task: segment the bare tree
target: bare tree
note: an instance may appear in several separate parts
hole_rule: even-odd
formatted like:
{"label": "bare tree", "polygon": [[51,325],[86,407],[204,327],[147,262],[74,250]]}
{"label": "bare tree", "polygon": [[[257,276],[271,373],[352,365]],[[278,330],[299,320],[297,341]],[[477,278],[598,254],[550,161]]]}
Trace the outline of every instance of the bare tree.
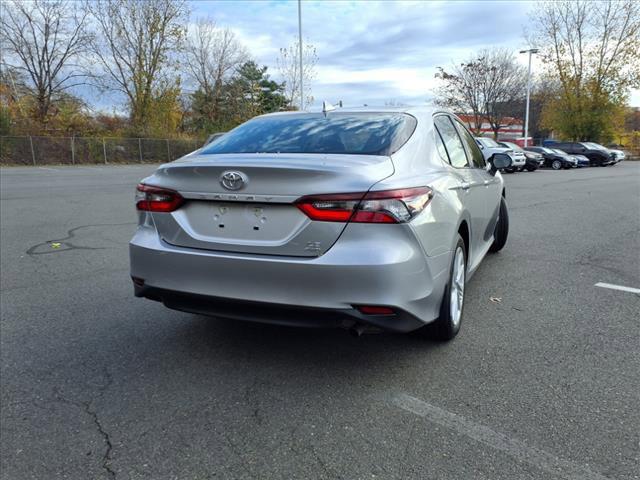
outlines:
{"label": "bare tree", "polygon": [[305,95],[304,105],[300,105],[300,62],[299,43],[295,42],[287,48],[280,48],[280,55],[277,61],[277,67],[281,75],[285,81],[285,95],[290,105],[297,105],[301,111],[305,107],[303,106],[312,104],[314,99],[311,93],[311,82],[316,76],[316,71],[315,67],[318,59],[316,49],[313,45],[307,43],[303,45],[302,58],[302,67],[303,87]]}
{"label": "bare tree", "polygon": [[70,88],[84,83],[85,75],[79,65],[80,56],[84,53],[92,36],[86,31],[87,21],[86,11],[68,0],[32,0],[28,2],[17,0],[8,0],[3,7],[3,13],[0,17],[0,42],[5,63],[10,67],[25,74],[28,81],[27,85],[35,100],[35,116],[38,123],[45,123],[50,112],[52,103]]}
{"label": "bare tree", "polygon": [[88,3],[99,33],[97,41],[93,43],[93,50],[103,70],[105,85],[125,95],[129,103],[131,120],[134,127],[143,130],[148,121],[154,99],[162,96],[162,92],[175,87],[177,77],[173,68],[178,63],[177,54],[180,50],[184,39],[187,8],[184,0],[94,0]]}
{"label": "bare tree", "polygon": [[492,50],[485,50],[480,53],[481,64],[484,71],[482,82],[482,96],[484,103],[484,114],[494,133],[493,137],[497,139],[500,128],[511,125],[506,119],[509,112],[509,108],[515,101],[524,97],[525,93],[527,71],[524,67],[518,64],[513,53],[507,49],[494,49]]}
{"label": "bare tree", "polygon": [[224,85],[236,70],[250,58],[247,51],[236,38],[235,34],[229,28],[220,28],[211,19],[200,19],[188,34],[185,51],[187,60],[185,66],[190,76],[197,86],[211,103],[211,107],[208,111],[209,120],[213,121],[218,115]]}
{"label": "bare tree", "polygon": [[640,88],[640,4],[635,0],[611,0],[601,1],[565,0],[561,1],[549,1],[538,4],[532,14],[532,32],[527,35],[530,45],[540,47],[540,54],[548,74],[558,78],[560,86],[554,113],[554,126],[562,133],[575,139],[596,139],[617,114],[620,105],[624,103],[630,88]]}
{"label": "bare tree", "polygon": [[443,67],[438,67],[438,71],[435,76],[442,81],[441,86],[437,88],[435,104],[448,107],[459,113],[470,114],[473,120],[473,124],[469,121],[467,126],[475,133],[479,133],[483,122],[483,112],[484,102],[482,96],[482,81],[481,72],[476,66],[474,60],[454,66],[450,72],[445,71]]}
{"label": "bare tree", "polygon": [[505,49],[483,50],[466,62],[455,66],[450,73],[440,67],[436,77],[443,81],[437,92],[438,96],[437,103],[450,107],[460,112],[471,114],[474,124],[468,126],[478,134],[485,119],[490,125],[496,138],[501,127],[508,126],[503,122],[514,101],[523,96],[526,78],[526,70],[517,63],[513,53]]}

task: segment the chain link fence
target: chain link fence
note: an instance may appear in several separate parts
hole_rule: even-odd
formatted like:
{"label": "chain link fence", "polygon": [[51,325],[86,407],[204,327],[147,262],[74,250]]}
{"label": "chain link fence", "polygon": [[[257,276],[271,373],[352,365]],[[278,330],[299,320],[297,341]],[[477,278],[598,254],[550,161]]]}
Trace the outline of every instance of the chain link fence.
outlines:
{"label": "chain link fence", "polygon": [[0,164],[7,165],[71,165],[151,163],[159,163],[172,161],[203,146],[204,140],[163,139],[139,138],[80,137],[18,136],[0,136]]}

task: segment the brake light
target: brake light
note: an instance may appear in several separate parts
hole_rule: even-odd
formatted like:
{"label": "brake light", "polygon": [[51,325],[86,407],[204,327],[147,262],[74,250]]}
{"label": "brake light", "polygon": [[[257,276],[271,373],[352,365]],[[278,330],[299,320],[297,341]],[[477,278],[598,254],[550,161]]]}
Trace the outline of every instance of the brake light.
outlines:
{"label": "brake light", "polygon": [[155,212],[172,212],[179,208],[184,203],[184,199],[177,191],[146,185],[141,183],[137,185],[136,194],[136,207],[138,210]]}
{"label": "brake light", "polygon": [[432,190],[427,187],[412,188],[361,193],[318,195],[302,197],[295,202],[297,207],[311,219],[319,221],[369,223],[402,223],[407,222],[420,213],[428,204],[433,196]]}

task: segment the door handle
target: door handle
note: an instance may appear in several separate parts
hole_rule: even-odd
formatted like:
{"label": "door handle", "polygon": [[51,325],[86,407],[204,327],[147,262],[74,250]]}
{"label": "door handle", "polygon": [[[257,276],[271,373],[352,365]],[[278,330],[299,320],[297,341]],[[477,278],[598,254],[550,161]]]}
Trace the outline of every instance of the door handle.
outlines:
{"label": "door handle", "polygon": [[467,182],[463,182],[460,184],[460,188],[463,190],[469,190],[469,189],[471,185]]}

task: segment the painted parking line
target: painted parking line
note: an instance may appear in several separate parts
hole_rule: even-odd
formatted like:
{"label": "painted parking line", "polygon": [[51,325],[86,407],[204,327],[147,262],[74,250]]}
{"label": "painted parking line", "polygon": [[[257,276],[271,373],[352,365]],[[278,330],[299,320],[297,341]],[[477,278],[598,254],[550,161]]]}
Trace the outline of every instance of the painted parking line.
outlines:
{"label": "painted parking line", "polygon": [[640,294],[640,289],[636,288],[629,287],[612,284],[600,282],[593,285],[597,287],[605,288],[622,291],[632,293]]}
{"label": "painted parking line", "polygon": [[447,428],[504,453],[521,462],[527,463],[539,469],[555,475],[559,478],[570,480],[609,480],[608,478],[585,467],[560,458],[553,454],[527,445],[520,440],[509,437],[490,428],[477,423],[411,396],[403,393],[393,397],[392,402],[395,406],[424,418],[434,423]]}

